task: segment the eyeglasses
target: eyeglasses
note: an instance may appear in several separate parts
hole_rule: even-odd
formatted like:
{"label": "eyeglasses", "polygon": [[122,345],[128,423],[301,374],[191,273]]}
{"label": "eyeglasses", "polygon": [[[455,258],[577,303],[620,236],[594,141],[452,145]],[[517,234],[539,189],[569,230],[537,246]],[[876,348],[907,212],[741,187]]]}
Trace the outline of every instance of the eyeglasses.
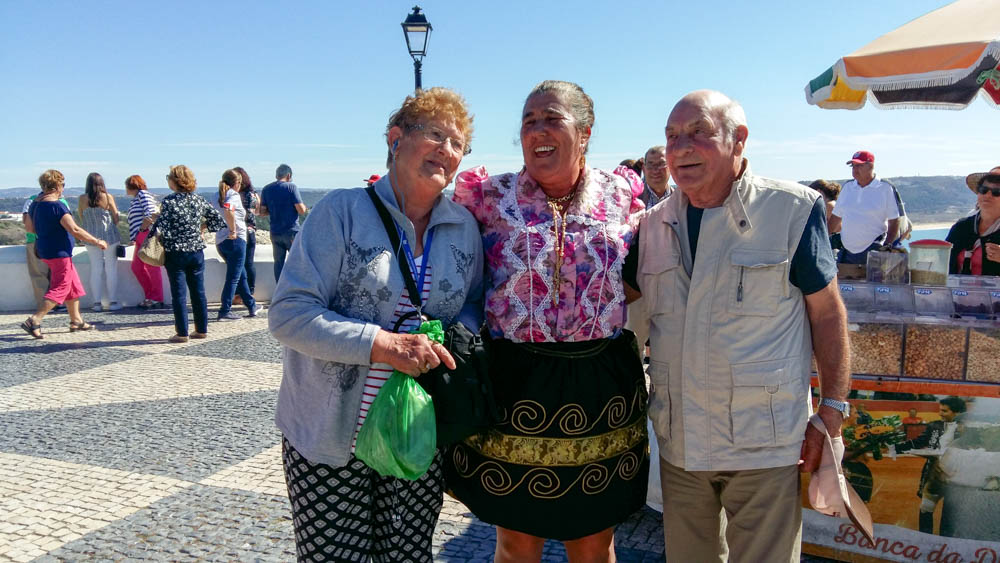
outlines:
{"label": "eyeglasses", "polygon": [[994,197],[1000,197],[1000,187],[989,187],[984,184],[980,184],[977,189],[977,192],[982,195],[989,193]]}
{"label": "eyeglasses", "polygon": [[418,130],[424,138],[438,145],[441,145],[447,142],[450,149],[456,154],[467,155],[471,153],[472,148],[459,138],[450,136],[440,129],[433,126],[421,124],[414,124],[407,127],[410,130]]}

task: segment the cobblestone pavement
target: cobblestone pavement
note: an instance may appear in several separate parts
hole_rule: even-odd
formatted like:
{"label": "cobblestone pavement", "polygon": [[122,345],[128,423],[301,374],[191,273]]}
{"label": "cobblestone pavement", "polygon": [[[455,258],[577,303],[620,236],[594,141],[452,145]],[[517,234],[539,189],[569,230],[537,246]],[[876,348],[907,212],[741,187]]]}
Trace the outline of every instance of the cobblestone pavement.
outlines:
{"label": "cobblestone pavement", "polygon": [[[144,312],[128,309],[112,313],[83,312],[86,319],[97,326],[96,331],[69,333],[67,314],[51,313],[44,321],[45,340],[34,341],[17,326],[27,313],[0,315],[0,561],[160,560],[293,561],[294,546],[280,458],[279,434],[272,420],[281,373],[279,345],[269,336],[264,318],[229,323],[210,322],[208,340],[173,345],[165,341],[173,332],[171,311]],[[462,504],[447,498],[435,534],[435,560],[445,562],[491,561],[495,542],[494,528],[475,519]],[[644,508],[616,530],[616,549],[620,561],[664,561],[659,513]],[[565,561],[562,545],[551,541],[545,547],[544,561]]]}

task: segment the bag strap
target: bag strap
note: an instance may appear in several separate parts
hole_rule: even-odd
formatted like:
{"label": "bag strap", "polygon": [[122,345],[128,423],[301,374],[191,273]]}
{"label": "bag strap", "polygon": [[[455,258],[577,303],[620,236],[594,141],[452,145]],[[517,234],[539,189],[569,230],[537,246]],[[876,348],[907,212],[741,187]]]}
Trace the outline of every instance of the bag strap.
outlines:
{"label": "bag strap", "polygon": [[396,228],[396,226],[385,205],[376,193],[374,187],[368,186],[365,190],[372,201],[382,221],[384,228],[392,246],[392,251],[396,258],[397,263],[400,269],[406,285],[410,301],[419,313],[422,309],[420,294],[416,287],[413,275],[406,260],[400,259],[398,253],[401,243]]}

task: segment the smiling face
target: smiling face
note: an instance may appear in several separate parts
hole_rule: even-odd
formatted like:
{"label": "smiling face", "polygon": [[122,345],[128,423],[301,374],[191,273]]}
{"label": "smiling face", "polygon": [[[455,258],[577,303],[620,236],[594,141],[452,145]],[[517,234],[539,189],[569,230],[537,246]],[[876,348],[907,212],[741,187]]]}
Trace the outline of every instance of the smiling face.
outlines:
{"label": "smiling face", "polygon": [[724,106],[731,102],[721,94],[710,92],[696,92],[686,96],[676,105],[669,116],[666,128],[666,154],[670,173],[676,184],[691,200],[697,207],[714,207],[720,205],[728,195],[733,183],[740,173],[744,146],[747,135],[746,125],[739,125],[732,134],[727,129],[725,122]]}
{"label": "smiling face", "polygon": [[[435,197],[453,180],[463,156],[462,150],[456,150],[451,140],[457,140],[464,145],[466,140],[453,119],[430,118],[422,121],[415,127],[394,127],[389,131],[388,141],[391,148],[397,141],[391,171],[396,189],[401,190],[406,194],[413,193],[428,197]],[[439,143],[430,137],[431,132],[439,137],[448,137]]]}
{"label": "smiling face", "polygon": [[[992,196],[992,190],[986,193],[977,195],[977,202],[978,206],[987,216],[994,217],[1000,217],[1000,197]],[[982,184],[983,187],[994,189],[1000,189],[1000,183],[984,180]],[[989,175],[1000,175],[1000,167],[995,167],[989,171]]]}
{"label": "smiling face", "polygon": [[520,137],[525,167],[533,179],[550,195],[563,195],[573,188],[580,174],[582,158],[589,140],[589,134],[578,130],[576,121],[564,101],[555,92],[543,92],[532,96],[526,102],[523,110]]}
{"label": "smiling face", "polygon": [[648,185],[660,195],[664,192],[670,176],[668,171],[666,153],[665,149],[661,147],[655,147],[648,150],[643,159],[643,174]]}

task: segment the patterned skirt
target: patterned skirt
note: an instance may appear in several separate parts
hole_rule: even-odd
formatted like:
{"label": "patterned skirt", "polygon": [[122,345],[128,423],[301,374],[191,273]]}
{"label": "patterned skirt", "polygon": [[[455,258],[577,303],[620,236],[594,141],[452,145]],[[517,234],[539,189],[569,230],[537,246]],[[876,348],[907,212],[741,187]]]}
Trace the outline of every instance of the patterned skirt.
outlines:
{"label": "patterned skirt", "polygon": [[470,437],[450,448],[445,457],[445,477],[448,490],[482,520],[501,527],[545,538],[568,541],[596,533],[622,522],[645,502],[649,462],[646,422],[647,393],[633,333],[626,332],[617,338],[574,343],[517,343],[496,339],[491,344],[491,373],[501,417],[500,423],[488,432]]}

